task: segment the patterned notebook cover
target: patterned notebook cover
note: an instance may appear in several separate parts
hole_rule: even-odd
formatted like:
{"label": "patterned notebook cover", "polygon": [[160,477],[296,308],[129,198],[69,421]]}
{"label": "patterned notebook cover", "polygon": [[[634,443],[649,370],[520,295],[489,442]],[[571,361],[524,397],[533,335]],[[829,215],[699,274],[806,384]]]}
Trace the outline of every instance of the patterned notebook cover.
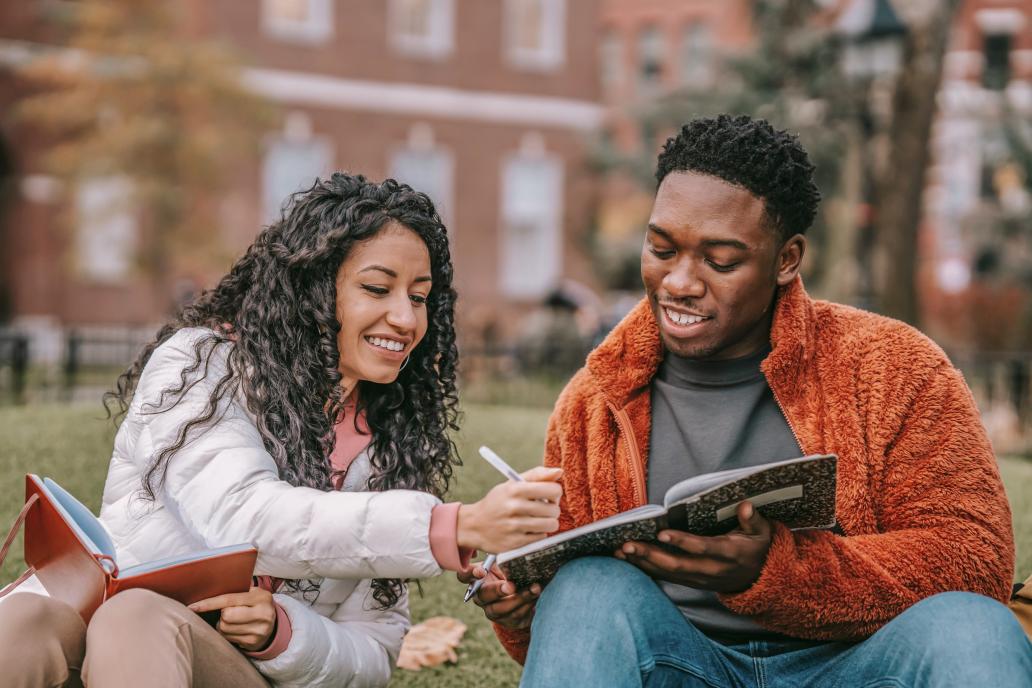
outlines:
{"label": "patterned notebook cover", "polygon": [[[528,546],[499,555],[498,564],[507,577],[521,590],[536,582],[548,582],[563,563],[580,556],[609,555],[628,540],[655,541],[659,531],[668,527],[703,535],[717,535],[733,530],[737,523],[735,508],[743,500],[750,499],[767,519],[780,521],[792,529],[834,527],[837,459],[834,455],[816,455],[794,460],[756,467],[743,476],[718,484],[670,505],[664,515],[662,506],[647,506],[555,535]],[[672,487],[669,493],[677,490],[680,484]]]}

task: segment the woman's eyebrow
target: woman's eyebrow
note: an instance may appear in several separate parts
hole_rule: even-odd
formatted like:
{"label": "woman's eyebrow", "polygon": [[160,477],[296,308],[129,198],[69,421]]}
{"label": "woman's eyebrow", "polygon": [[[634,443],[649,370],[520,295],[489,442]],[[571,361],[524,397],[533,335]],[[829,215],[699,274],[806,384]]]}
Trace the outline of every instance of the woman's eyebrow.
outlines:
{"label": "woman's eyebrow", "polygon": [[[398,276],[397,272],[391,269],[381,265],[374,264],[366,267],[360,270],[359,273],[363,273],[369,271],[379,271],[393,278],[397,278]],[[433,280],[430,275],[424,275],[415,278],[413,282],[429,282]]]}

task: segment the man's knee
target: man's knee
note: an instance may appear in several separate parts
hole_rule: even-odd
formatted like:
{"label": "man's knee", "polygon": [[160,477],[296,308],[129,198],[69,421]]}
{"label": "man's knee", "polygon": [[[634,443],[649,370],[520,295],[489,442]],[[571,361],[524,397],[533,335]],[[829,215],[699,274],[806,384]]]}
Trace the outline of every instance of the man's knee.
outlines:
{"label": "man's knee", "polygon": [[646,591],[660,592],[652,579],[639,569],[630,564],[611,557],[581,557],[564,564],[542,592],[538,607],[560,606],[578,608],[605,605],[612,609],[637,598]]}
{"label": "man's knee", "polygon": [[899,618],[906,623],[900,631],[909,637],[909,646],[916,644],[925,656],[944,663],[971,666],[997,663],[1012,658],[1029,662],[1032,649],[1023,631],[1010,610],[994,599],[968,592],[948,592],[935,595],[916,604]]}

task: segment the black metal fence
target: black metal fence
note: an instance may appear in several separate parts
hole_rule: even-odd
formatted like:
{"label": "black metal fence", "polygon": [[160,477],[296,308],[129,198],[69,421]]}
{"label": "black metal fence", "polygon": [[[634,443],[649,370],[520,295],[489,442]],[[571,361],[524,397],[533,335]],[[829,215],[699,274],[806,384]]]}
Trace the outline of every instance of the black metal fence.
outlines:
{"label": "black metal fence", "polygon": [[[153,333],[151,328],[85,328],[67,331],[64,335],[60,355],[42,363],[34,355],[28,333],[0,329],[0,403],[24,403],[30,401],[66,401],[82,399],[99,400],[101,394],[112,387],[118,374],[134,359]],[[998,452],[1032,454],[1032,352],[977,352],[955,351],[950,353],[953,361],[964,373]],[[568,377],[577,366],[566,365],[568,360],[583,360],[584,351],[567,352],[497,345],[465,347],[462,353],[462,377],[481,386],[492,381],[522,379],[543,376],[551,380]]]}
{"label": "black metal fence", "polygon": [[17,403],[24,401],[29,363],[29,339],[25,334],[16,332],[0,332],[0,393],[0,397],[5,401]]}
{"label": "black metal fence", "polygon": [[101,394],[113,386],[118,374],[134,359],[153,333],[152,329],[106,328],[86,328],[66,331],[61,339],[59,351],[41,355],[33,350],[31,338],[28,333],[8,330],[0,332],[0,403],[24,403],[32,401],[73,401],[85,398],[99,400]]}

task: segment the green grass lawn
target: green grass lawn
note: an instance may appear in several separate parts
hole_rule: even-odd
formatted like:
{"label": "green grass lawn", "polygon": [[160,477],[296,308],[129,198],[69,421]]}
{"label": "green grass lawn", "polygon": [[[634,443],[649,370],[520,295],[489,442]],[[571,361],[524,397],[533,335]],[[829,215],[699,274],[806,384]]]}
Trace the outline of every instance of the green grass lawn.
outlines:
{"label": "green grass lawn", "polygon": [[[97,511],[114,432],[98,407],[65,406],[0,407],[0,524],[4,527],[12,521],[23,501],[23,475],[29,471],[53,477]],[[469,628],[460,650],[458,664],[415,673],[398,670],[391,686],[411,688],[444,685],[458,688],[515,685],[520,669],[502,651],[478,607],[462,604],[463,587],[450,574],[422,583],[422,596],[412,587],[412,608],[414,622],[442,614],[460,618]],[[453,498],[472,502],[500,479],[493,469],[477,458],[476,448],[488,443],[519,469],[528,468],[539,461],[548,410],[507,406],[469,405],[466,410],[464,429],[458,440],[460,452],[467,462],[454,479]],[[1032,573],[1032,463],[1016,459],[1002,459],[1001,469],[1013,510],[1018,552],[1018,574],[1022,579]],[[0,572],[0,580],[11,580],[22,568],[20,540]]]}

